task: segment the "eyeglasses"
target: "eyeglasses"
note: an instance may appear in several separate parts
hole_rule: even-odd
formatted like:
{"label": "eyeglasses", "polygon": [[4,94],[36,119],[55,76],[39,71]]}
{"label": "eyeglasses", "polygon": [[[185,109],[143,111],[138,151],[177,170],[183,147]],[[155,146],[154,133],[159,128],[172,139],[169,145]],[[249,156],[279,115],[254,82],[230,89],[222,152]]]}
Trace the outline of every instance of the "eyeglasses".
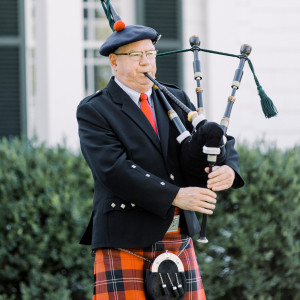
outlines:
{"label": "eyeglasses", "polygon": [[143,52],[144,51],[135,51],[127,53],[113,53],[116,55],[128,55],[130,59],[131,59],[135,61],[140,61],[142,58],[144,53],[145,53],[146,57],[150,60],[155,59],[155,58],[157,54],[157,50],[150,50]]}

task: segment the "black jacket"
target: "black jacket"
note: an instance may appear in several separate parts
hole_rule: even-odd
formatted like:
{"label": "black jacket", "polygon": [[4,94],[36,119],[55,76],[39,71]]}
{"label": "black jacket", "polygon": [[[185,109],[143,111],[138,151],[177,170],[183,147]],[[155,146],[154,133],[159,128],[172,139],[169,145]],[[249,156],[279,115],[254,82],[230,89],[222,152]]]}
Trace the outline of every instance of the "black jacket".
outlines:
{"label": "black jacket", "polygon": [[[153,91],[152,95],[154,103],[159,138],[142,112],[126,93],[115,83],[113,76],[107,87],[81,101],[77,110],[80,142],[83,155],[92,171],[94,182],[94,191],[93,212],[88,226],[81,240],[81,244],[91,244],[93,249],[107,247],[138,248],[148,246],[162,238],[169,227],[173,218],[174,210],[172,203],[180,187],[187,185],[183,177],[179,162],[180,146],[176,140],[178,133],[169,120],[164,108]],[[234,148],[234,139],[227,145],[229,156],[225,163],[233,168],[237,173],[235,183],[236,188],[244,184],[239,174],[238,155]],[[184,211],[187,233],[192,236],[199,232],[200,228],[198,221],[194,212]],[[189,107],[193,107],[185,93],[174,87],[168,89],[178,98]],[[190,124],[186,124],[186,117],[180,109],[172,105],[184,123],[190,128]]]}

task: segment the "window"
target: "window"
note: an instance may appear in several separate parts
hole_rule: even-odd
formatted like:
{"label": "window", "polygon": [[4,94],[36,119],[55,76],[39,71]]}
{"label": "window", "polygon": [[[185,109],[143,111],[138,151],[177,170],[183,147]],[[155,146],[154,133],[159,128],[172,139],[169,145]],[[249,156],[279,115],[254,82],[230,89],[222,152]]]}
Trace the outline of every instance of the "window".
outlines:
{"label": "window", "polygon": [[[100,1],[90,0],[84,0],[83,3],[84,31],[84,48],[85,70],[85,90],[87,95],[104,88],[107,84],[112,74],[108,59],[100,55],[98,51],[101,45],[112,32],[111,28],[109,26],[108,21],[105,15]],[[113,4],[115,9],[118,11],[118,4],[120,0],[114,0]]]}
{"label": "window", "polygon": [[17,0],[4,0],[0,2],[0,137],[19,135],[26,132],[25,127],[25,103],[26,99],[25,86],[25,67],[24,34],[23,30],[24,26],[24,20],[23,22],[24,12],[23,1]]}
{"label": "window", "polygon": [[[158,33],[162,35],[162,39],[157,43],[156,48],[161,52],[171,51],[175,50],[182,49],[182,16],[181,18],[182,10],[182,0],[136,0],[137,12],[137,23],[154,28]],[[157,57],[157,64],[158,70],[156,76],[158,80],[182,86],[182,55],[169,55],[169,56]]]}

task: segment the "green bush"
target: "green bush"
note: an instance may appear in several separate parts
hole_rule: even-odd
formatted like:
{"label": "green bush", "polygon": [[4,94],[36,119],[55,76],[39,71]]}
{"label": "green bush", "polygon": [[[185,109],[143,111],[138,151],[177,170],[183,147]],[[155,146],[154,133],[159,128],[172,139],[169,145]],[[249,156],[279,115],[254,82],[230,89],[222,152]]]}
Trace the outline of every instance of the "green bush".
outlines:
{"label": "green bush", "polygon": [[78,299],[92,299],[93,261],[89,253],[89,248],[78,245],[78,241],[87,222],[91,210],[93,189],[91,174],[80,154],[76,155],[62,147],[48,148],[44,145],[37,145],[33,142],[16,139],[11,140],[3,139],[0,143],[0,286],[0,300],[11,300],[16,299],[31,300],[36,299],[51,300]]}
{"label": "green bush", "polygon": [[[32,141],[3,139],[0,144],[0,300],[70,300],[84,300],[92,298],[93,271],[93,260],[89,254],[89,247],[78,246],[78,241],[87,223],[91,211],[93,188],[91,174],[81,155],[72,153],[63,147],[50,148]],[[300,236],[299,231],[300,209],[300,147],[284,151],[262,144],[254,148],[243,145],[239,147],[241,158],[241,171],[246,183],[245,188],[219,193],[217,207],[214,215],[208,217],[208,244],[195,244],[203,281],[208,300],[243,299],[274,300],[285,299],[300,300]]]}
{"label": "green bush", "polygon": [[299,228],[300,214],[300,146],[283,152],[272,146],[267,146],[263,143],[251,150],[245,145],[239,147],[239,152],[241,156],[241,172],[246,182],[246,186],[241,189],[228,191],[219,193],[217,207],[214,215],[208,218],[208,244],[198,244],[197,253],[204,285],[208,299],[253,299],[257,300],[300,299],[300,232]]}

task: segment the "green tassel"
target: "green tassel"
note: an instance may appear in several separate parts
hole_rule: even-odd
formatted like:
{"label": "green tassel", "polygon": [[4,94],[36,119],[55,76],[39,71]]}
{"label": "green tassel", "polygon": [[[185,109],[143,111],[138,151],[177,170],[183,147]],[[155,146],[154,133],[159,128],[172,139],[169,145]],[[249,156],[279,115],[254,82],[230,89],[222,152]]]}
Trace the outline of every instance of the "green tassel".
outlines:
{"label": "green tassel", "polygon": [[272,101],[266,94],[260,85],[259,87],[258,85],[258,93],[260,97],[261,101],[261,106],[264,114],[266,118],[270,118],[276,116],[278,112]]}
{"label": "green tassel", "polygon": [[262,88],[255,74],[254,69],[254,68],[250,59],[248,57],[248,63],[251,70],[253,74],[257,87],[259,96],[260,96],[261,102],[261,106],[264,114],[266,118],[270,118],[276,116],[278,112],[271,99],[267,96],[265,92]]}

